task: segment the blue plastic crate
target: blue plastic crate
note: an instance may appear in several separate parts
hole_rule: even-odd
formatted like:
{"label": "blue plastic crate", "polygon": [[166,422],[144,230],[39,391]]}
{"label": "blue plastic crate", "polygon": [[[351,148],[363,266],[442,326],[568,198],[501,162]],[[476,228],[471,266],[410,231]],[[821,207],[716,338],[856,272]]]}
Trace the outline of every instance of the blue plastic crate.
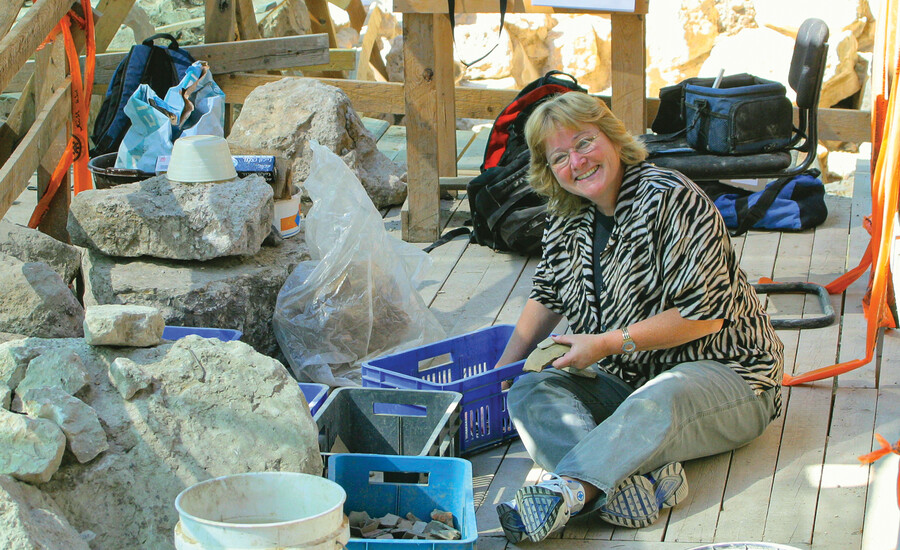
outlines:
{"label": "blue plastic crate", "polygon": [[336,454],[329,457],[328,478],[342,486],[348,495],[343,508],[346,515],[353,511],[366,511],[370,517],[380,517],[390,513],[403,517],[409,512],[426,521],[430,521],[430,514],[435,508],[451,512],[456,520],[454,527],[461,532],[461,540],[436,540],[374,539],[350,538],[346,548],[350,550],[473,550],[478,534],[475,518],[471,463],[463,459],[447,457],[403,456],[368,454]]}
{"label": "blue plastic crate", "polygon": [[314,416],[327,397],[329,388],[326,384],[312,383],[299,383],[299,386],[309,406],[311,414]]}
{"label": "blue plastic crate", "polygon": [[242,332],[238,330],[228,329],[196,327],[165,326],[162,337],[167,340],[176,340],[189,335],[197,335],[206,338],[215,338],[224,341],[240,340]]}
{"label": "blue plastic crate", "polygon": [[518,437],[509,417],[506,400],[506,392],[501,389],[501,382],[521,376],[524,360],[496,369],[492,368],[502,353],[514,329],[514,325],[497,325],[463,335],[365,362],[361,366],[363,386],[372,387],[454,391],[462,394],[461,409],[460,449],[463,455]]}

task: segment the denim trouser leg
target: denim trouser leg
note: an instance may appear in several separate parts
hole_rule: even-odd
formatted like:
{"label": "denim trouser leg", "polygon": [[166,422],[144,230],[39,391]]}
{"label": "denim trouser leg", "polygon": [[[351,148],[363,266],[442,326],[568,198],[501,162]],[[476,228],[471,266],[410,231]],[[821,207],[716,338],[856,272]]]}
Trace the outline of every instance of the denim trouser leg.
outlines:
{"label": "denim trouser leg", "polygon": [[757,396],[746,382],[730,368],[715,361],[700,361],[681,364],[661,374],[634,392],[618,378],[602,373],[596,380],[576,377],[551,369],[525,376],[516,381],[507,397],[510,415],[529,453],[538,465],[549,471],[588,482],[602,491],[603,495],[586,507],[592,510],[606,502],[605,495],[621,481],[635,472],[644,473],[671,461],[683,461],[735,449],[757,438],[774,417],[774,388]]}

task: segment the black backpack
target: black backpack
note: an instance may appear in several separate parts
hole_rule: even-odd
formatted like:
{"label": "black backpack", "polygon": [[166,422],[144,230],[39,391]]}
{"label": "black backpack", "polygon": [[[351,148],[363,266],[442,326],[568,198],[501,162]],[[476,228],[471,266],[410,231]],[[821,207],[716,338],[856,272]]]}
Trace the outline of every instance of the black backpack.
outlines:
{"label": "black backpack", "polygon": [[[195,61],[189,52],[180,48],[175,38],[171,34],[160,33],[147,38],[139,45],[135,45],[117,67],[108,88],[103,102],[98,112],[91,137],[94,147],[91,151],[91,157],[117,151],[122,140],[131,124],[130,119],[125,115],[124,110],[126,104],[140,84],[148,84],[160,98],[164,97],[170,88],[178,84],[187,70]],[[170,43],[168,47],[154,46],[153,41],[158,38],[168,39]]]}
{"label": "black backpack", "polygon": [[524,136],[524,127],[528,117],[538,105],[553,95],[573,91],[586,92],[571,75],[551,70],[545,75],[526,86],[496,119],[489,137],[480,174],[467,184],[467,193],[472,219],[473,241],[500,251],[513,251],[528,255],[540,253],[546,218],[546,198],[536,193],[526,180],[530,156]]}

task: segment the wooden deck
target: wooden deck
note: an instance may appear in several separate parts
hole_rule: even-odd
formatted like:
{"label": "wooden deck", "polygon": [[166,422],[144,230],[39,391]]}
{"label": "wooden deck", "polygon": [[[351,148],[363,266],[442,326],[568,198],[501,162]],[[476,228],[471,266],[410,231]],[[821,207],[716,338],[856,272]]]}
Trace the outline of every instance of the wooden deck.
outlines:
{"label": "wooden deck", "polygon": [[[785,390],[785,413],[758,440],[736,451],[690,462],[685,465],[690,485],[689,500],[663,513],[656,525],[640,530],[617,528],[589,518],[575,518],[559,538],[524,547],[579,549],[664,550],[689,549],[715,542],[764,541],[802,549],[884,550],[897,548],[900,519],[896,498],[898,455],[889,455],[871,467],[861,466],[856,457],[873,449],[875,431],[895,442],[900,436],[900,334],[887,332],[878,361],[834,379]],[[432,251],[433,265],[421,293],[449,336],[500,323],[515,323],[528,294],[537,259],[496,252],[459,238]],[[751,232],[733,242],[751,282],[765,275],[777,280],[827,283],[857,263],[868,241],[860,220],[870,210],[868,165],[860,162],[853,199],[828,195],[829,218],[819,229],[798,233]],[[860,303],[867,281],[861,280],[831,301],[841,320],[828,328],[778,332],[785,344],[786,372],[797,373],[863,356],[865,324]],[[509,547],[496,519],[494,504],[507,499],[524,483],[534,483],[542,472],[536,468],[519,440],[467,457],[472,462],[480,550],[502,550]],[[477,174],[487,134],[461,130],[458,134],[459,174]],[[379,148],[393,160],[403,160],[406,152],[403,128],[367,118],[366,123],[379,140]],[[817,310],[818,304],[799,297],[774,296],[768,306],[772,315],[793,317]],[[467,200],[442,200],[442,222],[445,229],[462,225],[469,216]],[[21,198],[5,217],[24,225],[33,208],[33,201]],[[387,230],[400,235],[400,207],[384,212]]]}
{"label": "wooden deck", "polygon": [[[856,457],[873,449],[875,431],[895,442],[900,436],[900,335],[890,330],[884,337],[878,361],[840,377],[784,390],[785,413],[758,440],[736,451],[690,462],[685,465],[690,485],[689,500],[663,513],[656,525],[640,530],[615,528],[597,520],[575,518],[559,537],[534,546],[579,549],[689,549],[715,542],[762,541],[804,549],[896,549],[900,519],[896,497],[898,455],[890,455],[870,467],[860,465]],[[434,263],[421,294],[450,336],[499,323],[514,323],[527,297],[537,259],[496,252],[459,238],[432,251]],[[828,195],[829,218],[820,228],[799,233],[751,232],[733,243],[751,282],[765,275],[779,281],[829,282],[859,261],[869,237],[860,222],[870,211],[868,164],[860,161],[853,199]],[[865,276],[842,295],[831,297],[840,321],[827,328],[778,332],[785,345],[786,372],[797,373],[864,356],[865,323],[860,302],[866,286]],[[509,548],[497,521],[494,505],[508,499],[523,484],[536,482],[541,473],[528,456],[519,440],[471,456],[480,550]],[[484,147],[485,133],[458,132],[459,173],[476,173]],[[772,315],[790,317],[816,313],[818,303],[798,296],[774,296],[767,305]],[[368,121],[383,151],[397,160],[404,154],[402,129]],[[441,221],[445,228],[460,227],[469,216],[466,200],[443,200]],[[385,213],[388,230],[400,233],[399,208]]]}

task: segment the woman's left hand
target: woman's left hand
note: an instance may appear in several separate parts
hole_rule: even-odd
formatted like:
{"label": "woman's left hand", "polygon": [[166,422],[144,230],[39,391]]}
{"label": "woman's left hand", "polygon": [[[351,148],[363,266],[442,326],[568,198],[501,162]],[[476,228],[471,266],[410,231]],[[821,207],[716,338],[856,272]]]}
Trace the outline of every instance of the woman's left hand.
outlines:
{"label": "woman's left hand", "polygon": [[572,346],[570,350],[562,356],[555,360],[551,365],[555,368],[559,368],[570,367],[580,369],[584,369],[594,364],[601,359],[610,353],[604,349],[604,335],[588,334],[573,334],[567,335],[551,336],[556,343]]}

